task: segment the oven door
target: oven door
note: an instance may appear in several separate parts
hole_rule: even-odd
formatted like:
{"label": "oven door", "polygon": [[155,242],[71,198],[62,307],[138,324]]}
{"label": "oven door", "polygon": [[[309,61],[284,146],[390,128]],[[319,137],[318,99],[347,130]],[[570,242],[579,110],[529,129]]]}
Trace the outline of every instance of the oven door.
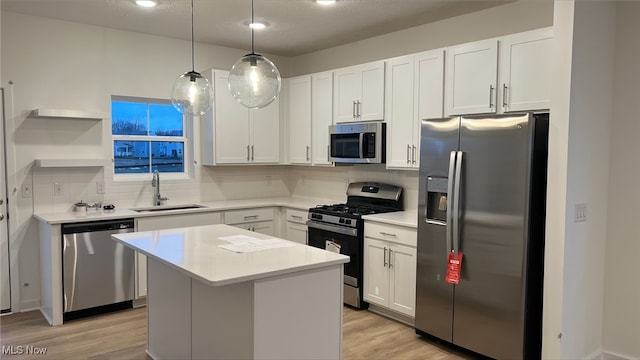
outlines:
{"label": "oven door", "polygon": [[311,246],[339,253],[350,257],[350,262],[344,264],[344,303],[361,309],[364,305],[362,298],[362,242],[359,237],[358,230],[359,229],[307,220],[308,232],[308,244]]}

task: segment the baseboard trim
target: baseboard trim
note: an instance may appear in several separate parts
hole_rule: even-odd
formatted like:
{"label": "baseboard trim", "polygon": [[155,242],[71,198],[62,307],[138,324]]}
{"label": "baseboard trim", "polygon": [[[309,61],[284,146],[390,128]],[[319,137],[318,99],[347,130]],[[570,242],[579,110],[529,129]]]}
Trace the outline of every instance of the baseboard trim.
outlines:
{"label": "baseboard trim", "polygon": [[20,308],[19,312],[26,312],[36,310],[41,310],[41,306],[39,298],[38,300],[30,300],[22,302]]}
{"label": "baseboard trim", "polygon": [[370,303],[368,310],[378,314],[392,319],[413,327],[415,324],[415,319],[406,315],[396,312],[392,310],[382,307]]}
{"label": "baseboard trim", "polygon": [[637,356],[633,356],[625,354],[615,353],[617,352],[608,351],[604,350],[603,352],[602,350],[602,359],[605,360],[637,360],[638,358]]}

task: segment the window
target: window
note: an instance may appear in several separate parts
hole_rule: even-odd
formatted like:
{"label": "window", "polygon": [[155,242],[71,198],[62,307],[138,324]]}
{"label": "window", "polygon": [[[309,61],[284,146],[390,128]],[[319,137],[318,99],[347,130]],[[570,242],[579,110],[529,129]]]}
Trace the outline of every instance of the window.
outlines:
{"label": "window", "polygon": [[184,116],[174,108],[169,100],[150,99],[112,96],[111,106],[114,174],[149,174],[156,170],[163,173],[186,173],[185,166],[185,152],[186,144]]}

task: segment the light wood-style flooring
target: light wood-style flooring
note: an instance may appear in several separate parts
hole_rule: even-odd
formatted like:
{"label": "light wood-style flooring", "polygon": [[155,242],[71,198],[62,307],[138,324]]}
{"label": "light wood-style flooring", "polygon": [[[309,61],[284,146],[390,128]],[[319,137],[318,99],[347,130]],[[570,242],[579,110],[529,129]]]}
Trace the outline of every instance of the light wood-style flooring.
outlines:
{"label": "light wood-style flooring", "polygon": [[[68,322],[61,326],[51,327],[38,311],[7,315],[0,318],[0,342],[5,352],[0,354],[1,359],[85,359],[100,360],[107,359],[130,360],[150,360],[145,353],[146,335],[146,308],[142,307]],[[442,360],[473,359],[470,355],[425,339],[415,334],[414,328],[368,311],[357,311],[344,306],[343,335],[343,355],[345,360],[358,359],[397,359],[408,360],[419,359]],[[47,349],[45,355],[25,355],[28,346]],[[9,349],[16,353],[23,351],[22,355],[8,355]]]}

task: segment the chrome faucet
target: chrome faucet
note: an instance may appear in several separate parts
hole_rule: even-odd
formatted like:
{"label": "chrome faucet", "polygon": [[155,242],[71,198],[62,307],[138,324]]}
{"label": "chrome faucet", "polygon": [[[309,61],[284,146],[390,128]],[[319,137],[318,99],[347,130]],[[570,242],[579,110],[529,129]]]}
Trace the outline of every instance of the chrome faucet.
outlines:
{"label": "chrome faucet", "polygon": [[160,191],[160,179],[158,170],[155,170],[153,173],[152,183],[152,187],[155,187],[155,205],[157,206],[162,205],[162,201],[165,201],[169,199],[166,197],[161,196]]}

